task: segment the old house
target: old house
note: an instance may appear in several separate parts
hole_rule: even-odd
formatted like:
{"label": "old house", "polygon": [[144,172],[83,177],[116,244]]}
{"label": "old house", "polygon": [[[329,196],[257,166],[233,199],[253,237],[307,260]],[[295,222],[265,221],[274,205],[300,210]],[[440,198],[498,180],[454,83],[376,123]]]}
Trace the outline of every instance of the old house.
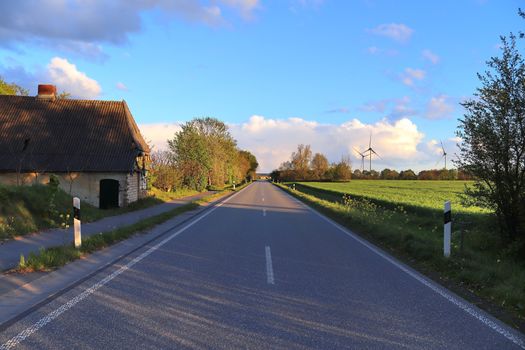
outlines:
{"label": "old house", "polygon": [[56,175],[63,190],[93,205],[104,208],[125,206],[146,195],[145,162],[149,150],[131,114],[125,101],[113,101],[60,99],[56,99],[56,88],[52,85],[38,85],[38,97],[0,95],[0,183],[18,185],[37,183],[48,183],[51,173]]}

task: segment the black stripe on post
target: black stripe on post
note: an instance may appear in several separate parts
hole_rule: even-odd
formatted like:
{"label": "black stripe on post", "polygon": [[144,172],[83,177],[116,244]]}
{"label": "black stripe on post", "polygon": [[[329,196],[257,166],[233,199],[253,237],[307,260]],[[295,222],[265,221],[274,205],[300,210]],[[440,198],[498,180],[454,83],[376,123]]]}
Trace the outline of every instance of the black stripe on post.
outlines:
{"label": "black stripe on post", "polygon": [[80,209],[75,207],[73,207],[74,220],[75,219],[80,220]]}
{"label": "black stripe on post", "polygon": [[446,224],[450,222],[451,222],[451,211],[448,211],[444,213],[444,223]]}

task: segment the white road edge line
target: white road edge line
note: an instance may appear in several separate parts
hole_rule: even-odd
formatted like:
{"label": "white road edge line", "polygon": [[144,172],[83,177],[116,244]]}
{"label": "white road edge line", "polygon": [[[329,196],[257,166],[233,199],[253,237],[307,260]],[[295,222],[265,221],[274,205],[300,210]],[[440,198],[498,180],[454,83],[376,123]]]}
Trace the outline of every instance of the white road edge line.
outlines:
{"label": "white road edge line", "polygon": [[272,263],[271,250],[269,246],[265,246],[266,262],[267,282],[269,284],[275,285],[274,278],[273,267]]}
{"label": "white road edge line", "polygon": [[120,268],[85,290],[42,318],[38,321],[15,336],[0,346],[0,350],[6,350],[11,349],[18,345],[30,336],[57,318],[63,313],[67,311],[105,285],[116,277],[129,269],[178,235],[206,217],[224,204],[238,195],[242,191],[239,191],[215,206],[215,207],[206,212],[201,216],[197,218],[147,250]]}
{"label": "white road edge line", "polygon": [[509,331],[510,327],[506,326],[498,320],[487,317],[488,314],[453,295],[444,288],[403,264],[395,260],[370,243],[366,241],[332,220],[325,216],[315,210],[286,192],[283,192],[302,206],[337,228],[344,233],[373,252],[389,262],[430,289],[461,309],[507,339],[523,349],[525,349],[525,340]]}

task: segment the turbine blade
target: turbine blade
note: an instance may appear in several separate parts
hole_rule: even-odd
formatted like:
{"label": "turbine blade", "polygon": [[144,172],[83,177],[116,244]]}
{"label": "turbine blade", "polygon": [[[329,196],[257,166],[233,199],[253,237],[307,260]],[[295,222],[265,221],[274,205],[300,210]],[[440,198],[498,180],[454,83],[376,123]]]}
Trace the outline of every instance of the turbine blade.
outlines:
{"label": "turbine blade", "polygon": [[379,156],[379,154],[372,149],[371,148],[371,152],[372,152],[378,157],[381,159],[383,158]]}

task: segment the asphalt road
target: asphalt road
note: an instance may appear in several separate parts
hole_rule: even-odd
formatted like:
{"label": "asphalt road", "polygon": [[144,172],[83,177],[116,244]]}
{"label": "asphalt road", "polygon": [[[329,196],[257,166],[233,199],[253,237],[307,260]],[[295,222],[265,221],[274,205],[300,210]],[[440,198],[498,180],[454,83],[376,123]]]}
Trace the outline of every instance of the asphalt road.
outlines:
{"label": "asphalt road", "polygon": [[137,348],[142,349],[192,348],[203,349],[217,348],[282,349],[310,348],[327,349],[389,349],[404,348],[445,349],[524,349],[523,334],[516,333],[372,247],[357,240],[269,183],[257,182],[232,197],[216,209],[209,210],[184,227],[179,228],[115,266],[94,277],[33,312],[0,334],[0,348],[69,349]]}

